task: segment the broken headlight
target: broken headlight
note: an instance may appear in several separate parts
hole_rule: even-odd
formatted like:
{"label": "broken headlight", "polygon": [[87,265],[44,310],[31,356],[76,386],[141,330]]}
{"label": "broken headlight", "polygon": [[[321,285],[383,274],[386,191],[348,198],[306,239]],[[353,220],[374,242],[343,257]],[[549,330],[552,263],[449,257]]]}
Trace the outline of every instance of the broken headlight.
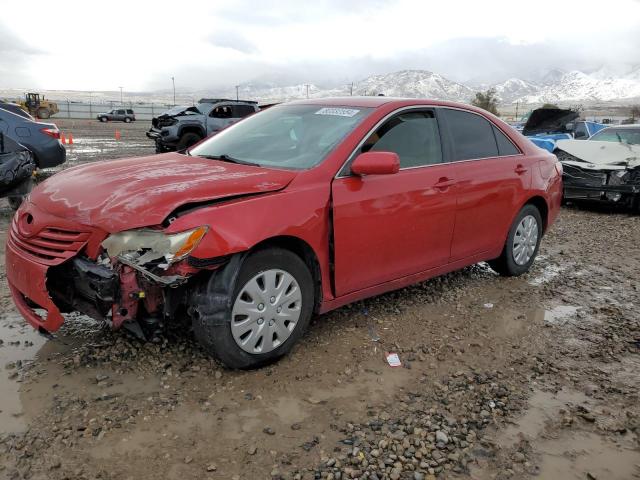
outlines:
{"label": "broken headlight", "polygon": [[136,257],[140,255],[147,261],[164,257],[169,264],[182,259],[188,255],[198,244],[207,231],[207,226],[201,226],[194,229],[174,234],[166,234],[162,232],[147,229],[131,230],[112,234],[102,242],[102,246],[111,258],[122,255]]}

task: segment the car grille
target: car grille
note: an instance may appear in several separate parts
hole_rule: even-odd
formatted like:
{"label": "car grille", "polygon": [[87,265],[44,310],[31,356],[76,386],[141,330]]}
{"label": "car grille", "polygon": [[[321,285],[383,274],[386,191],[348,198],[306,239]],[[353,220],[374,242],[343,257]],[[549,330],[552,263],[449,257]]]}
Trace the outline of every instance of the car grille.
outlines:
{"label": "car grille", "polygon": [[19,234],[15,220],[12,224],[9,240],[10,244],[17,250],[22,252],[33,258],[39,263],[52,266],[60,264],[76,255],[86,244],[90,236],[90,232],[82,232],[53,228],[44,228],[37,234],[31,237],[26,237]]}
{"label": "car grille", "polygon": [[607,175],[605,172],[591,171],[579,168],[573,165],[563,164],[564,181],[566,185],[584,186],[597,187],[605,185],[607,181]]}

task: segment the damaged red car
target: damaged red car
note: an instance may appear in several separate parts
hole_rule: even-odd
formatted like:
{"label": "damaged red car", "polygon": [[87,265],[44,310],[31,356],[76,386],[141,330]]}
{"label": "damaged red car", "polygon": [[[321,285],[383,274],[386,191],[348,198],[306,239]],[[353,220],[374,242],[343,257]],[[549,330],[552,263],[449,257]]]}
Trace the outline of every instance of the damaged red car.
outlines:
{"label": "damaged red car", "polygon": [[81,165],[59,173],[36,188],[14,217],[6,247],[7,279],[18,310],[36,328],[53,333],[65,320],[63,313],[77,311],[107,322],[114,328],[127,327],[149,336],[166,323],[187,321],[204,348],[232,368],[248,368],[270,362],[288,352],[305,331],[313,315],[485,260],[502,275],[521,275],[533,265],[543,235],[557,217],[561,200],[561,167],[554,155],[538,148],[499,119],[475,107],[439,101],[351,97],[347,99],[306,100],[276,106],[245,119],[184,152]]}

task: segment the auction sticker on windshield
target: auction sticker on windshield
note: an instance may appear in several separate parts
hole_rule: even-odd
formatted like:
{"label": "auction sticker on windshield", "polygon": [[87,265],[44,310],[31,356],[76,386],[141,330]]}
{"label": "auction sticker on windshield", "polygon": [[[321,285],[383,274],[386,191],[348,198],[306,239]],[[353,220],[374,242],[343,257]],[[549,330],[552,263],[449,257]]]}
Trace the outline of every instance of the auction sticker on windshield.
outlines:
{"label": "auction sticker on windshield", "polygon": [[352,117],[356,115],[360,110],[355,109],[341,108],[329,107],[325,107],[314,113],[317,115],[328,115],[335,116]]}

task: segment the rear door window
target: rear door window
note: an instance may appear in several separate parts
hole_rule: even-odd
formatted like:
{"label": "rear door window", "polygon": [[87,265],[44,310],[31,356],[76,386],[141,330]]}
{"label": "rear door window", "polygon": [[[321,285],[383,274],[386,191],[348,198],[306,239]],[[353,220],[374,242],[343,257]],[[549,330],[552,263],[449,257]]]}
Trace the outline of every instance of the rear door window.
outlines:
{"label": "rear door window", "polygon": [[492,124],[480,115],[464,111],[444,108],[441,112],[445,120],[452,146],[452,161],[459,161],[495,157],[499,155],[496,139],[493,130]]}
{"label": "rear door window", "polygon": [[521,153],[503,132],[500,131],[497,127],[493,126],[495,136],[498,148],[498,152],[500,156],[517,155]]}
{"label": "rear door window", "polygon": [[442,163],[442,152],[438,124],[433,111],[418,111],[403,113],[395,116],[386,122],[369,137],[361,148],[361,152],[374,151],[387,151],[397,153],[400,159],[400,168],[408,168]]}
{"label": "rear door window", "polygon": [[232,108],[232,117],[235,118],[242,118],[251,114],[255,111],[254,107],[250,105],[234,105]]}
{"label": "rear door window", "polygon": [[128,110],[127,108],[126,113],[132,115],[134,114],[133,110],[129,109]]}

